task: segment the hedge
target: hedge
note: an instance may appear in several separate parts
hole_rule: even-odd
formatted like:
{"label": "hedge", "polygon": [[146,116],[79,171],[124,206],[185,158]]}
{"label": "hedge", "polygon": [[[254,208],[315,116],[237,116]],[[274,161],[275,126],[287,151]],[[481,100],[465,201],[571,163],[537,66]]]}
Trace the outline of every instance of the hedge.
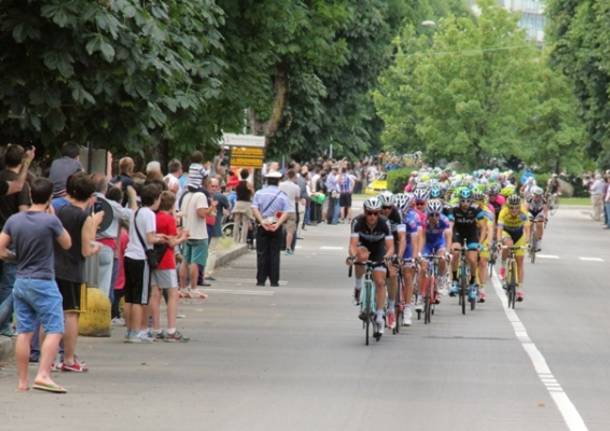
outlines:
{"label": "hedge", "polygon": [[410,176],[413,171],[413,168],[401,168],[399,169],[395,169],[388,172],[387,176],[388,190],[394,193],[400,193],[404,191],[404,188],[408,181]]}

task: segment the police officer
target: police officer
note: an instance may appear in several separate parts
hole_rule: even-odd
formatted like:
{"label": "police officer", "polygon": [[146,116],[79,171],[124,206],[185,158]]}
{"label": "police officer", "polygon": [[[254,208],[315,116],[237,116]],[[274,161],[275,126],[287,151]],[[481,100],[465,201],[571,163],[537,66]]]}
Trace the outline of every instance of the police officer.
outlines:
{"label": "police officer", "polygon": [[257,223],[256,237],[257,259],[257,286],[264,286],[267,278],[269,278],[271,287],[277,287],[279,283],[280,261],[280,252],[283,234],[281,226],[287,218],[289,205],[287,196],[277,187],[282,176],[279,171],[271,171],[265,175],[267,186],[255,193],[252,205],[252,211]]}

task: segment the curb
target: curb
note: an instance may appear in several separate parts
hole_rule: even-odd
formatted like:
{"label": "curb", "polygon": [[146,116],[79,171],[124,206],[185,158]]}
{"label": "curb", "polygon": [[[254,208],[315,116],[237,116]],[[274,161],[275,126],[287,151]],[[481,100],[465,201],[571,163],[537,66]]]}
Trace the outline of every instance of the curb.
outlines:
{"label": "curb", "polygon": [[13,338],[10,337],[0,336],[0,364],[8,362],[14,357],[14,343]]}
{"label": "curb", "polygon": [[224,252],[217,257],[216,261],[215,270],[222,266],[226,265],[232,261],[245,254],[248,252],[247,244],[239,244]]}

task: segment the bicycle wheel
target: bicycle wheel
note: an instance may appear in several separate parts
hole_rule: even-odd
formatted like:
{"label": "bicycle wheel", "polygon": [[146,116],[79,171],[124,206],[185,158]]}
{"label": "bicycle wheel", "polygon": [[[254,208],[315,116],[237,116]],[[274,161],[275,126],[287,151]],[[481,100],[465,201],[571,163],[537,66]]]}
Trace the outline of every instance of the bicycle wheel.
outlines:
{"label": "bicycle wheel", "polygon": [[475,290],[474,300],[470,300],[470,297],[469,300],[471,308],[471,311],[475,310],[478,296],[478,287],[476,284],[474,288]]}
{"label": "bicycle wheel", "polygon": [[368,347],[369,344],[370,332],[370,327],[372,311],[372,284],[371,280],[365,280],[364,291],[364,300],[362,303],[362,313],[364,317],[365,343]]}
{"label": "bicycle wheel", "polygon": [[509,307],[513,309],[515,308],[516,296],[516,263],[512,260],[509,267],[510,270],[508,294],[509,296]]}
{"label": "bicycle wheel", "polygon": [[[462,311],[462,314],[465,315],[466,313],[466,302],[467,282],[468,282],[465,268],[461,268],[460,279],[460,303]],[[465,262],[463,262],[463,265],[465,265]]]}
{"label": "bicycle wheel", "polygon": [[402,325],[404,321],[404,313],[403,296],[402,291],[403,293],[403,287],[402,278],[400,275],[398,278],[398,286],[396,294],[395,305],[395,314],[396,320],[395,327],[393,330],[393,334],[398,334]]}
{"label": "bicycle wheel", "polygon": [[370,323],[370,318],[366,320],[365,325],[365,345],[369,346],[369,341]]}
{"label": "bicycle wheel", "polygon": [[536,236],[535,231],[535,226],[536,224],[534,222],[534,226],[531,228],[529,241],[528,250],[530,256],[530,260],[533,265],[535,263],[536,255],[536,249],[535,240]]}
{"label": "bicycle wheel", "polygon": [[427,324],[431,322],[432,311],[434,299],[435,280],[434,277],[429,277],[426,288],[426,292],[425,315],[425,323]]}

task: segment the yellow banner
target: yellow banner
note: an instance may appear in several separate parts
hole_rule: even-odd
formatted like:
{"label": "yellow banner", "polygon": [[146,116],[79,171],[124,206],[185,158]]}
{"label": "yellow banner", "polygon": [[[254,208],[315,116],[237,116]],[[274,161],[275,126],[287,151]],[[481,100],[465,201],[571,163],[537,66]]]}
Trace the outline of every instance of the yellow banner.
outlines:
{"label": "yellow banner", "polygon": [[231,149],[231,153],[233,157],[247,157],[264,158],[264,148],[248,147],[235,147]]}
{"label": "yellow banner", "polygon": [[263,164],[263,158],[248,158],[236,157],[232,157],[230,163],[232,167],[244,167],[261,168]]}

